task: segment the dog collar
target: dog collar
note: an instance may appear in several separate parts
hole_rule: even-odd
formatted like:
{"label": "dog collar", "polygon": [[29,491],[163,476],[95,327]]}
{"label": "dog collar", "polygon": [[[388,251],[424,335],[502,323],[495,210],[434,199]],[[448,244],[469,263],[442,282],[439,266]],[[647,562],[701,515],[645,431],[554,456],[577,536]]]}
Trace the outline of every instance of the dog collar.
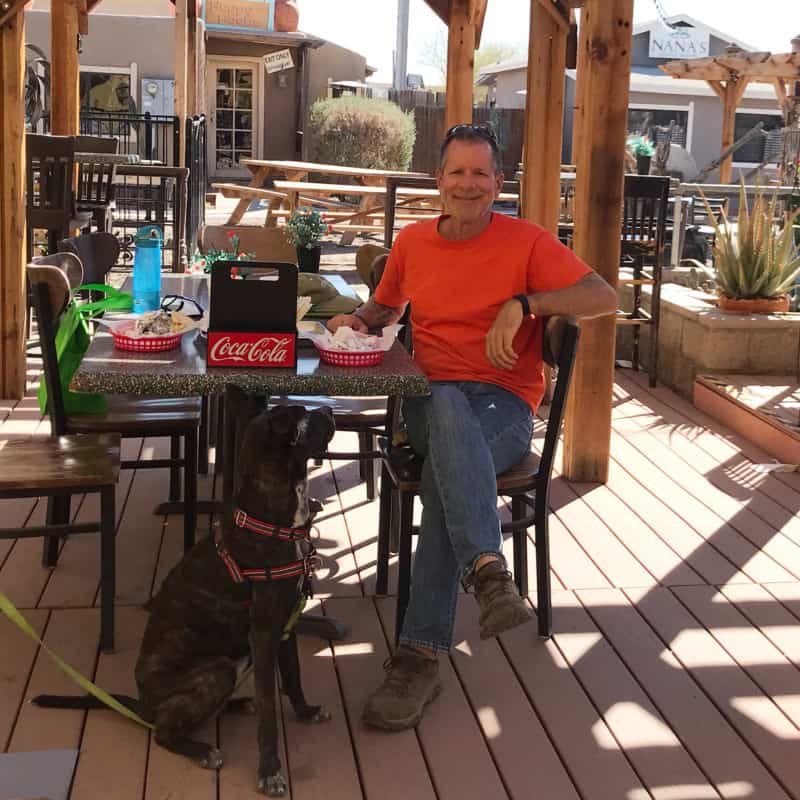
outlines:
{"label": "dog collar", "polygon": [[284,540],[291,540],[308,539],[310,536],[310,526],[296,527],[287,527],[275,525],[274,523],[264,522],[249,515],[241,508],[236,508],[234,512],[233,518],[235,526],[263,536],[276,538]]}

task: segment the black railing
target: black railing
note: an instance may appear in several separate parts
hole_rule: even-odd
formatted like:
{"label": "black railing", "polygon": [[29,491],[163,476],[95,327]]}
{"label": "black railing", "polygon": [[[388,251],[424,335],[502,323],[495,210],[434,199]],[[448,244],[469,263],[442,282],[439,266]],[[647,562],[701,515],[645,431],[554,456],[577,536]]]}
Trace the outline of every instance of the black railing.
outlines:
{"label": "black railing", "polygon": [[190,261],[196,251],[199,232],[205,220],[205,196],[207,181],[206,117],[202,115],[186,119],[186,146],[185,165],[189,170],[186,222],[186,238],[187,254]]}

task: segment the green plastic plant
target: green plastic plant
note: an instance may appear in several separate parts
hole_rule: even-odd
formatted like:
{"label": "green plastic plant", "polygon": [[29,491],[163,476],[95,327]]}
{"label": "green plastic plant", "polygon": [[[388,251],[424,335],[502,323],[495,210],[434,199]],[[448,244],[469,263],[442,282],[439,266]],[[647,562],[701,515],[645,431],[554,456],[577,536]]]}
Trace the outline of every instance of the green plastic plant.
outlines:
{"label": "green plastic plant", "polygon": [[627,145],[635,157],[643,156],[652,157],[655,153],[655,149],[648,137],[641,135],[637,135],[628,138]]}
{"label": "green plastic plant", "polygon": [[716,236],[714,250],[717,286],[720,293],[734,299],[775,298],[786,295],[800,273],[800,250],[794,241],[792,224],[797,220],[800,210],[784,213],[780,224],[776,221],[778,197],[777,191],[768,199],[760,186],[756,186],[752,207],[748,203],[744,182],[740,188],[738,226],[731,226],[724,210],[721,223],[717,221],[703,193],[701,195]]}
{"label": "green plastic plant", "polygon": [[239,237],[232,231],[227,234],[231,245],[230,250],[221,250],[214,248],[209,248],[206,253],[196,252],[192,260],[192,271],[210,273],[213,264],[220,260],[235,261],[251,261],[255,259],[255,254],[244,252],[239,250]]}
{"label": "green plastic plant", "polygon": [[329,225],[319,212],[312,210],[294,212],[286,222],[286,232],[289,243],[299,249],[313,249],[319,242],[324,234],[329,231]]}

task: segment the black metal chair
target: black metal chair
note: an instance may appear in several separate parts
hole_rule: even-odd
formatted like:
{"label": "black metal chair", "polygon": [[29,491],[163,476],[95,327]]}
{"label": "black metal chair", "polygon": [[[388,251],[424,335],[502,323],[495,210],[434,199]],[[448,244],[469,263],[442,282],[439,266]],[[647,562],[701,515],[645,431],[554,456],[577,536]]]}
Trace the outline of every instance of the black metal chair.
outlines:
{"label": "black metal chair", "polygon": [[[169,468],[171,472],[171,499],[175,499],[174,476],[182,469],[184,481],[184,547],[186,551],[194,545],[197,511],[198,433],[200,422],[200,398],[149,398],[107,395],[107,410],[100,414],[77,413],[67,415],[58,371],[55,338],[59,320],[70,298],[70,287],[65,274],[57,266],[29,264],[27,270],[36,308],[48,396],[48,413],[53,434],[60,435],[82,433],[119,433],[122,438],[153,437],[170,437],[172,445],[170,459],[126,460],[121,462],[122,468]],[[43,561],[46,566],[54,566],[58,558],[57,541],[46,540]],[[69,517],[69,496],[64,511],[61,516]],[[63,258],[75,258],[70,254],[61,254]],[[183,444],[182,456],[180,448],[181,440]]]}
{"label": "black metal chair", "polygon": [[[548,501],[553,462],[565,408],[580,332],[574,319],[567,317],[552,317],[547,320],[543,342],[544,362],[558,371],[552,403],[550,407],[541,457],[532,452],[513,468],[497,476],[497,495],[511,499],[512,520],[500,526],[503,533],[511,533],[513,537],[513,578],[523,596],[528,594],[527,546],[527,530],[533,526],[535,535],[538,616],[538,634],[546,638],[552,634],[552,609],[550,579]],[[398,532],[399,569],[395,629],[395,640],[399,636],[409,600],[411,577],[411,557],[412,535],[417,532],[412,524],[414,499],[419,491],[421,460],[416,457],[409,459],[407,449],[394,448],[384,439],[378,443],[383,453],[377,567],[376,594],[385,594],[388,589],[388,570],[392,527]],[[398,510],[398,520],[392,519],[392,505]]]}
{"label": "black metal chair", "polygon": [[[45,497],[49,499],[46,523],[22,528],[0,528],[0,539],[43,537],[57,547],[59,538],[71,534],[100,532],[101,566],[101,648],[106,651],[113,650],[114,636],[113,606],[115,589],[115,490],[120,468],[120,435],[106,433],[101,435],[52,436],[0,441],[0,499],[27,497]],[[69,523],[69,495],[96,492],[100,494],[100,521]]]}
{"label": "black metal chair", "polygon": [[[617,324],[633,326],[632,363],[634,370],[639,368],[640,334],[641,326],[646,325],[651,328],[648,367],[650,387],[656,385],[661,283],[669,189],[669,177],[626,175],[624,185],[622,231],[622,259],[619,285],[630,285],[632,289],[632,305],[630,310],[617,312]],[[642,288],[645,284],[651,287],[651,306],[649,312],[642,307]]]}

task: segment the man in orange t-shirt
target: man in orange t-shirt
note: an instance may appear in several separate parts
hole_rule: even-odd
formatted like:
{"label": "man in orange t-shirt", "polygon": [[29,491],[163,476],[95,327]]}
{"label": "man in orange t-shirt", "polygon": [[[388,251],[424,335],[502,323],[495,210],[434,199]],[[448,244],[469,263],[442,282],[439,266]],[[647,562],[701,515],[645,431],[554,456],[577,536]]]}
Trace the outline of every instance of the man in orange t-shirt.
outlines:
{"label": "man in orange t-shirt", "polygon": [[440,691],[437,654],[451,647],[459,579],[472,583],[480,610],[480,637],[491,637],[532,619],[531,610],[518,593],[501,552],[502,541],[496,507],[496,476],[521,460],[531,448],[532,416],[543,395],[542,317],[559,314],[589,317],[615,312],[616,291],[542,227],[491,211],[503,184],[495,135],[487,126],[457,125],[449,130],[442,145],[437,180],[445,213],[436,220],[407,226],[399,233],[374,296],[352,315],[341,315],[328,322],[332,331],[344,324],[361,331],[397,322],[410,301],[415,359],[430,381],[431,396],[405,400],[404,413],[412,448],[425,458],[420,488],[423,510],[409,605],[386,680],[368,700],[362,717],[367,724],[391,731],[416,726],[426,706]]}

